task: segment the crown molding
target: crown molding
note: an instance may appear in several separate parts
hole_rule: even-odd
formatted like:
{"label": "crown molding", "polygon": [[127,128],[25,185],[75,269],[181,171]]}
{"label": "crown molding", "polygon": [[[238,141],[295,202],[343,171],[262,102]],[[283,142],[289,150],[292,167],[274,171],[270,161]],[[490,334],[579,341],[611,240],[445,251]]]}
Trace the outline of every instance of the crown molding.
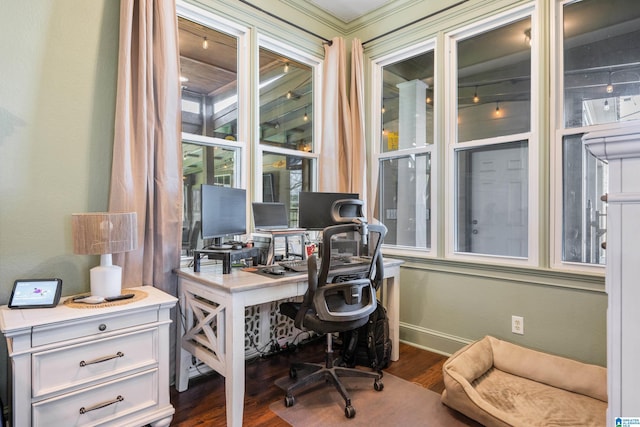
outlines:
{"label": "crown molding", "polygon": [[[279,0],[289,7],[316,20],[323,25],[331,29],[341,36],[348,36],[358,32],[365,28],[370,28],[377,25],[385,31],[387,30],[386,26],[378,25],[384,21],[388,22],[395,15],[402,16],[403,12],[408,9],[418,5],[426,6],[424,0],[398,0],[392,1],[348,23],[332,15],[326,11],[312,3],[306,0]],[[432,9],[436,10],[442,7],[429,7],[424,14],[430,13]],[[454,4],[454,0],[449,1]]]}

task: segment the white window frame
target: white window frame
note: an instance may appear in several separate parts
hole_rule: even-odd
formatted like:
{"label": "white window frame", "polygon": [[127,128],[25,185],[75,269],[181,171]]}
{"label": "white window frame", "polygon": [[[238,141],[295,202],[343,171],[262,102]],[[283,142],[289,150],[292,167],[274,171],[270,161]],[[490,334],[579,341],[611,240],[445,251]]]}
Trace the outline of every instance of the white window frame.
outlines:
{"label": "white window frame", "polygon": [[[249,65],[251,56],[249,51],[250,29],[214,14],[206,10],[181,0],[176,1],[176,12],[177,16],[200,24],[217,31],[236,37],[238,61],[237,68],[238,123],[237,134],[237,141],[231,141],[221,138],[193,134],[183,132],[181,136],[181,145],[183,142],[212,147],[218,146],[240,150],[239,168],[234,170],[234,180],[239,184],[235,187],[246,189],[249,181],[250,167],[250,152],[247,146],[250,133],[250,90],[249,86],[250,78],[250,69]],[[247,230],[249,230],[250,215],[247,215]],[[249,212],[250,201],[247,197],[247,212]],[[183,261],[190,259],[189,257],[182,257]]]}
{"label": "white window frame", "polygon": [[[254,84],[255,90],[255,99],[253,113],[255,120],[254,139],[256,143],[253,147],[253,154],[256,160],[252,171],[254,179],[253,192],[253,200],[262,200],[262,166],[264,153],[269,153],[312,159],[313,191],[317,190],[318,176],[318,162],[322,139],[321,128],[321,105],[320,96],[322,89],[322,77],[323,65],[322,58],[316,57],[267,35],[259,33],[257,39],[257,47],[255,51],[254,61],[256,68]],[[313,149],[309,152],[299,150],[277,147],[260,143],[260,131],[259,126],[260,120],[259,81],[260,77],[259,68],[259,53],[261,48],[269,50],[311,67],[313,75],[313,105],[312,112],[313,134]]]}
{"label": "white window frame", "polygon": [[249,181],[250,167],[250,153],[247,149],[250,133],[250,115],[251,93],[249,85],[250,79],[250,29],[194,5],[188,3],[183,0],[176,0],[176,12],[178,16],[227,34],[236,37],[238,42],[237,49],[238,53],[237,76],[238,116],[237,141],[231,142],[224,139],[183,133],[182,137],[184,141],[200,144],[240,147],[241,151],[240,159],[241,175],[239,180],[240,188],[246,189]]}
{"label": "white window frame", "polygon": [[[371,61],[371,92],[370,109],[372,113],[370,133],[372,137],[372,151],[371,174],[372,179],[375,183],[375,187],[379,192],[380,165],[381,161],[413,155],[420,155],[429,154],[431,170],[430,175],[431,203],[430,208],[431,226],[430,233],[431,237],[430,248],[420,248],[382,243],[386,254],[404,256],[414,256],[426,258],[434,258],[438,256],[439,239],[438,232],[438,210],[437,201],[439,160],[438,156],[439,134],[438,103],[441,98],[439,91],[441,85],[437,84],[440,78],[437,42],[436,38],[429,38],[419,43],[411,45],[389,54],[382,56]],[[434,116],[433,143],[415,148],[382,152],[382,103],[383,67],[407,59],[430,51],[434,51],[434,94],[433,98]]]}
{"label": "white window frame", "polygon": [[550,217],[550,264],[553,269],[600,275],[605,275],[605,265],[563,261],[563,163],[562,150],[564,137],[588,132],[617,129],[628,126],[633,126],[635,122],[615,123],[569,128],[565,128],[563,113],[564,89],[564,35],[563,31],[564,23],[564,6],[576,0],[557,0],[553,2],[550,12],[552,24],[550,30],[552,43],[550,47],[551,51],[550,60],[551,74],[550,131]]}
{"label": "white window frame", "polygon": [[[540,62],[540,45],[542,38],[537,36],[540,22],[536,5],[531,3],[489,17],[445,34],[445,46],[448,53],[445,57],[445,70],[450,70],[445,75],[445,100],[457,100],[457,42],[462,40],[527,17],[531,19],[531,36],[533,41],[531,47],[531,103],[530,132],[459,143],[457,139],[457,101],[449,104],[445,110],[445,133],[450,136],[445,152],[446,175],[445,208],[445,218],[449,219],[445,225],[445,258],[470,262],[491,263],[518,266],[539,266],[540,232],[540,201],[539,173],[540,165],[539,130],[540,116],[539,109],[540,86],[539,78]],[[452,219],[457,217],[455,202],[457,189],[457,180],[455,164],[457,150],[485,146],[493,146],[501,143],[521,141],[526,139],[528,148],[528,254],[526,258],[485,254],[462,253],[455,250],[456,221]]]}

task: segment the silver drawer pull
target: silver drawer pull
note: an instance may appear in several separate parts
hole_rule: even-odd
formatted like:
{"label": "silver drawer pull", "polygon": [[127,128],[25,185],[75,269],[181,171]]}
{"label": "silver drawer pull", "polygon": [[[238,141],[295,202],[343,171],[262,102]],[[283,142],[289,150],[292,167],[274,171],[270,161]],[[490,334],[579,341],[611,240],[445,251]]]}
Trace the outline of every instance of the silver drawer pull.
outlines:
{"label": "silver drawer pull", "polygon": [[86,362],[84,360],[79,363],[80,367],[83,367],[88,365],[95,364],[107,361],[113,359],[117,358],[124,357],[124,353],[120,352],[118,352],[114,355],[112,355],[106,356]]}
{"label": "silver drawer pull", "polygon": [[100,403],[89,408],[81,407],[79,411],[81,415],[82,414],[83,414],[114,404],[122,401],[125,399],[120,395],[118,395],[114,400],[108,401],[101,403]]}

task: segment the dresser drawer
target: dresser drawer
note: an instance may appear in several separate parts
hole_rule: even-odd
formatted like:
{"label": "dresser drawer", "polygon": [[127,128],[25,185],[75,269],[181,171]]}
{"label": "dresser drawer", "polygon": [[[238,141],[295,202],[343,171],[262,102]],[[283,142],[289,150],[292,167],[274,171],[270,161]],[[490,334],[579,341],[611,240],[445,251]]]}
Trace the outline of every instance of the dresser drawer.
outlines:
{"label": "dresser drawer", "polygon": [[62,347],[52,350],[32,354],[32,395],[35,400],[44,396],[114,377],[128,372],[156,367],[158,362],[158,329],[154,328],[98,340],[91,342]]}
{"label": "dresser drawer", "polygon": [[[85,337],[86,336],[114,331],[128,327],[137,326],[158,321],[158,313],[157,309],[151,309],[149,310],[110,315],[103,315],[94,318],[92,317],[86,318],[81,321],[54,323],[47,325],[34,327],[32,331],[32,347],[50,344],[62,341]],[[82,310],[92,310],[90,308]]]}
{"label": "dresser drawer", "polygon": [[145,410],[150,410],[158,407],[158,372],[155,368],[138,374],[97,386],[84,389],[55,398],[45,400],[32,405],[32,426],[58,427],[106,425],[116,426],[125,424],[126,417],[135,415]]}

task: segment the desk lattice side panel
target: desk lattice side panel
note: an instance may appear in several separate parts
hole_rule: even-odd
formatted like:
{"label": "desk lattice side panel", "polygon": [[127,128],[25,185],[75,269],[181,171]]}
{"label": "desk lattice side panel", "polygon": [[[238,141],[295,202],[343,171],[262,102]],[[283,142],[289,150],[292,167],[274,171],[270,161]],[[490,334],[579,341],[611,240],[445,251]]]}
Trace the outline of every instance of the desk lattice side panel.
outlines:
{"label": "desk lattice side panel", "polygon": [[291,298],[285,300],[247,307],[245,310],[245,352],[247,357],[253,357],[270,351],[273,344],[277,342],[281,345],[287,342],[291,342],[300,335],[301,331],[294,326],[293,320],[279,313],[279,306],[282,302],[300,300],[295,298]]}
{"label": "desk lattice side panel", "polygon": [[[245,308],[245,357],[249,358],[269,353],[276,342],[280,345],[293,342],[294,339],[307,338],[307,334],[294,327],[294,321],[279,313],[279,304],[285,301],[295,301],[296,297],[289,299],[252,306]],[[224,316],[224,307],[203,297],[187,293],[187,303],[194,315],[193,324],[183,338],[207,352],[207,356],[212,363],[223,363],[218,349],[223,348],[223,339],[218,333],[218,324],[219,316]]]}

